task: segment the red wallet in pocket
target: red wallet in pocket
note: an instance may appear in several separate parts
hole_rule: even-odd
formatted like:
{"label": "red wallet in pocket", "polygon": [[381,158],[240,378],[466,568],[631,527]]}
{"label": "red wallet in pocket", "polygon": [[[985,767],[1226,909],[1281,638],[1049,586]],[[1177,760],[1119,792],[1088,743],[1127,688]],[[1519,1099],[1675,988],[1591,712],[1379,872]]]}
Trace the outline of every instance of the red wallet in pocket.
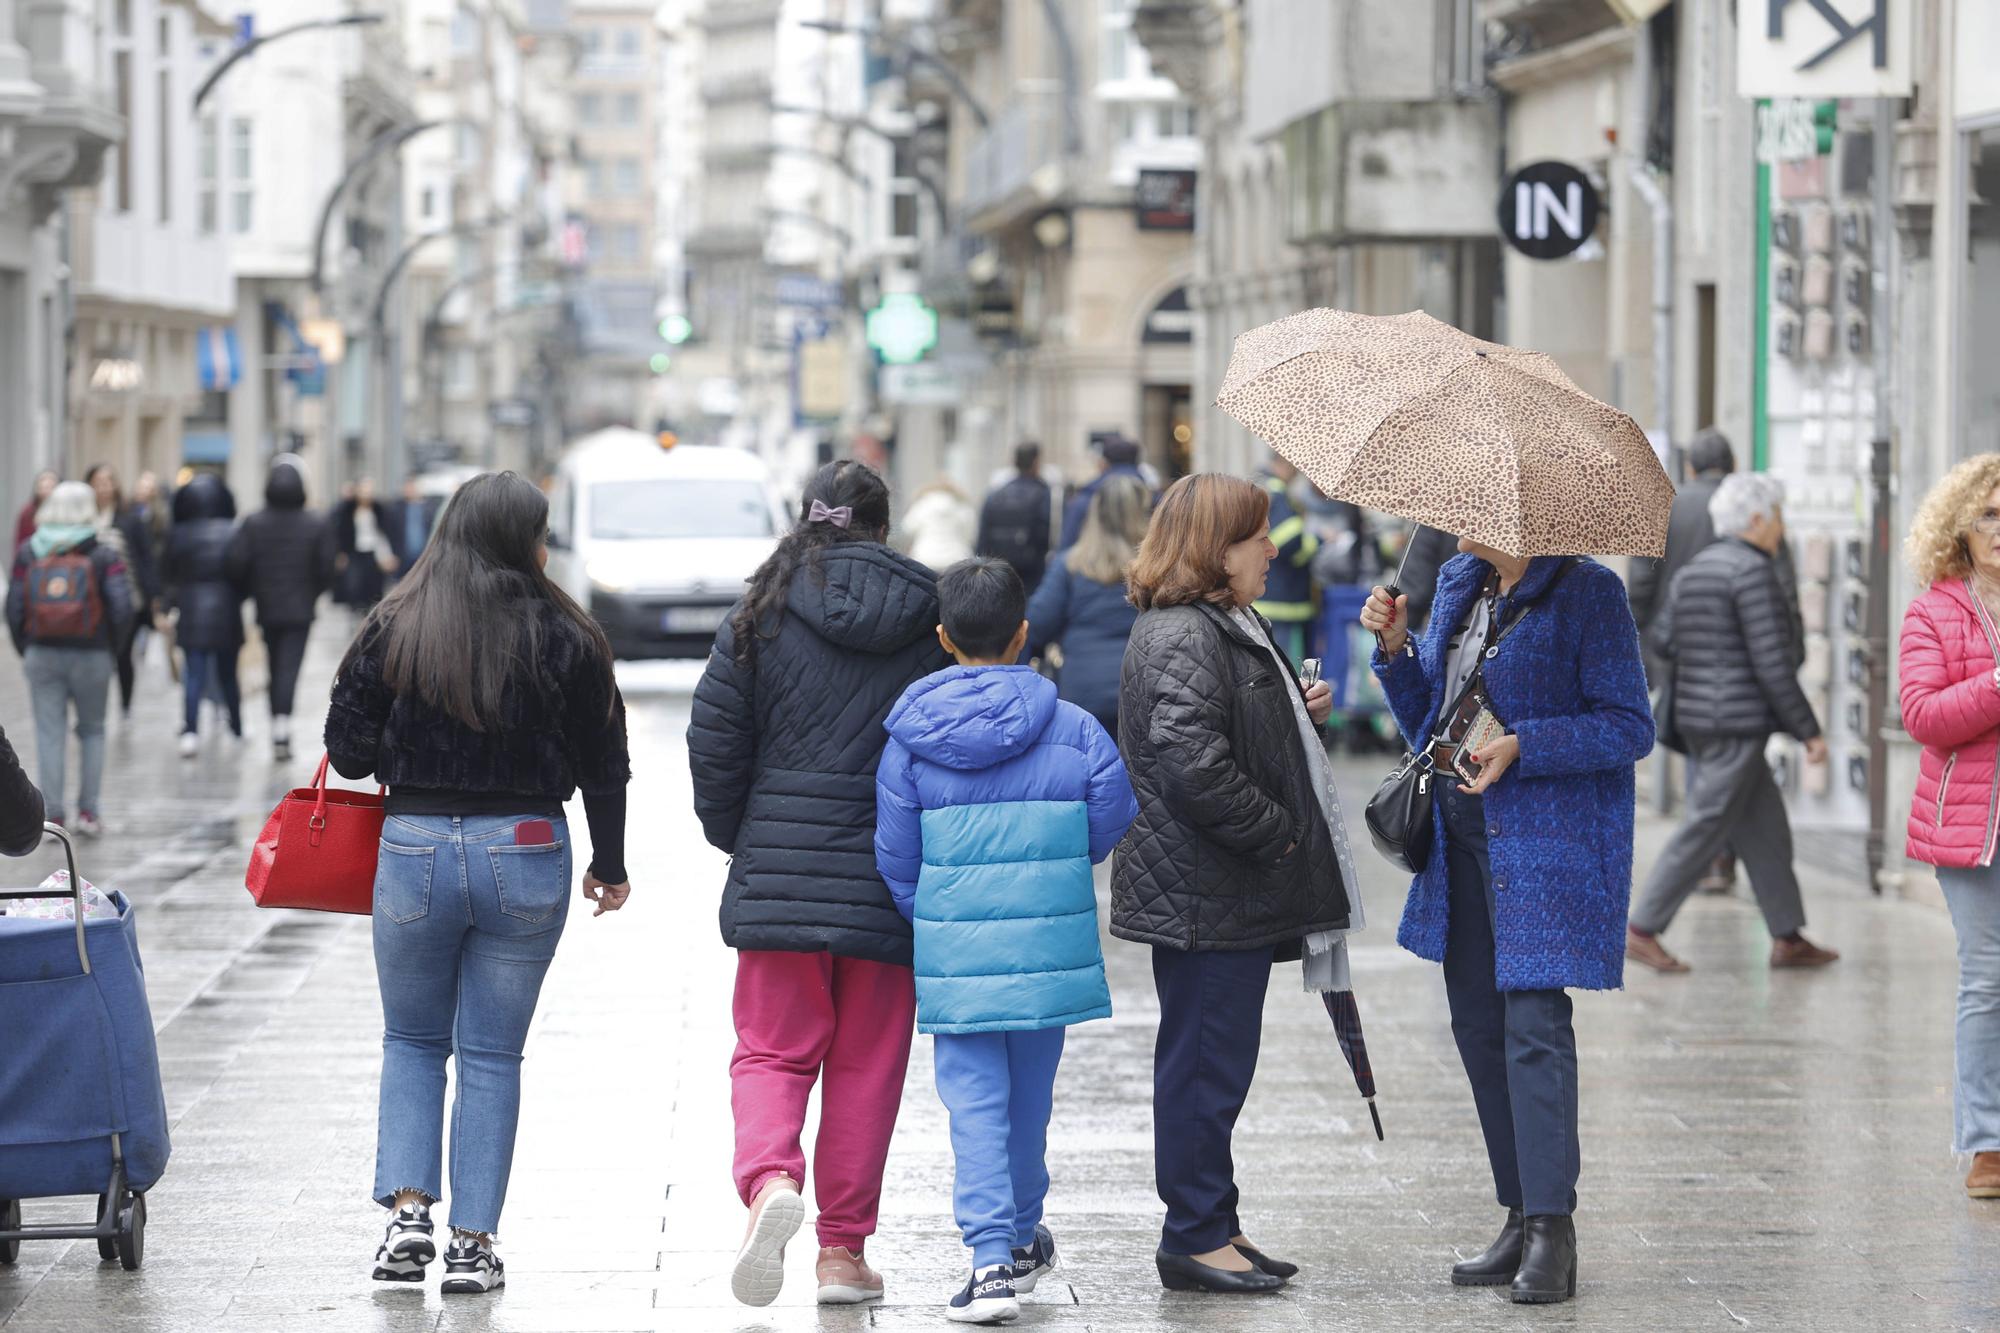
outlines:
{"label": "red wallet in pocket", "polygon": [[555,841],[552,823],[545,819],[525,820],[516,825],[514,842],[518,846],[529,846],[546,845]]}

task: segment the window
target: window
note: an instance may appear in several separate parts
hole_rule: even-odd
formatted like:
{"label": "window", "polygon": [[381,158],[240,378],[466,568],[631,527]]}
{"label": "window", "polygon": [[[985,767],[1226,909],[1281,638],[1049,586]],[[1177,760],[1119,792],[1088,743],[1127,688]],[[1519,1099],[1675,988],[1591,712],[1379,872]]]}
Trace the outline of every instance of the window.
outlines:
{"label": "window", "polygon": [[752,481],[686,479],[631,481],[595,484],[590,491],[591,537],[600,540],[649,540],[683,538],[760,538],[774,536],[771,506],[761,486]]}
{"label": "window", "polygon": [[1101,50],[1101,80],[1108,82],[1118,82],[1127,78],[1130,70],[1133,42],[1129,29],[1107,30]]}
{"label": "window", "polygon": [[630,224],[617,224],[605,228],[605,258],[619,262],[633,262],[639,257],[639,232],[637,226]]}
{"label": "window", "polygon": [[435,221],[437,214],[437,195],[436,188],[431,185],[424,185],[420,193],[420,216],[424,222],[429,223]]}
{"label": "window", "polygon": [[[131,147],[133,120],[132,58],[130,51],[118,51],[113,58],[114,100],[118,114],[127,128],[127,132],[119,137],[115,150],[113,178],[113,208],[120,214],[131,212],[132,173],[131,168]],[[121,15],[129,30],[129,7],[121,4]]]}
{"label": "window", "polygon": [[451,44],[453,56],[457,58],[470,58],[479,54],[481,22],[477,15],[462,7],[454,11],[451,26]]}
{"label": "window", "polygon": [[198,222],[201,234],[213,236],[218,229],[220,218],[219,183],[220,149],[218,124],[215,115],[202,116],[197,128]]}
{"label": "window", "polygon": [[174,113],[171,70],[163,67],[156,76],[157,102],[158,221],[163,225],[172,222],[172,204],[175,182],[171,157],[172,135],[171,131],[176,122]]}
{"label": "window", "polygon": [[576,103],[578,122],[586,126],[601,125],[603,118],[603,99],[599,93],[585,93],[578,96]]}
{"label": "window", "polygon": [[640,172],[638,159],[629,157],[617,159],[615,166],[615,193],[622,196],[633,196],[640,193]]}
{"label": "window", "polygon": [[636,59],[640,53],[640,38],[637,28],[627,26],[616,29],[615,40],[616,55],[624,59]]}
{"label": "window", "polygon": [[1196,112],[1194,106],[1184,103],[1159,104],[1155,109],[1155,125],[1156,137],[1162,139],[1195,137],[1197,130]]}
{"label": "window", "polygon": [[892,196],[891,234],[898,238],[913,238],[919,235],[918,220],[919,214],[917,197],[914,192],[902,192]]}
{"label": "window", "polygon": [[578,36],[580,54],[586,57],[594,56],[600,53],[603,47],[603,30],[596,27],[589,27],[581,30]]}
{"label": "window", "polygon": [[115,0],[114,11],[114,27],[117,36],[128,38],[133,34],[132,0]]}
{"label": "window", "polygon": [[582,164],[585,177],[586,193],[593,198],[602,196],[605,192],[605,174],[603,160],[594,158],[586,158]]}
{"label": "window", "polygon": [[1099,46],[1099,77],[1101,82],[1114,83],[1151,80],[1154,76],[1148,53],[1132,32],[1132,15],[1137,0],[1102,0],[1099,8],[1101,27]]}
{"label": "window", "polygon": [[631,126],[639,123],[640,99],[636,91],[617,94],[615,106],[615,123],[621,126]]}
{"label": "window", "polygon": [[232,203],[232,225],[234,233],[241,235],[249,232],[253,224],[253,123],[248,117],[235,117],[231,119]]}

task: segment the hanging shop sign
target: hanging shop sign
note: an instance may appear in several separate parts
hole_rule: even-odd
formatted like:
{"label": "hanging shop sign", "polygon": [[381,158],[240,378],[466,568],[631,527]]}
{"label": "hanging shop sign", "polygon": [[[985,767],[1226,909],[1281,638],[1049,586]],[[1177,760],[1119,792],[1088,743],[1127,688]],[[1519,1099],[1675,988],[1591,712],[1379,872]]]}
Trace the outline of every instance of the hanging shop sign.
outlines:
{"label": "hanging shop sign", "polygon": [[1569,163],[1549,160],[1532,163],[1517,170],[1505,181],[1497,209],[1499,229],[1510,246],[1527,257],[1544,260],[1564,258],[1576,252],[1594,233],[1601,214],[1599,192],[1585,173]]}
{"label": "hanging shop sign", "polygon": [[1845,97],[1903,97],[1912,94],[1912,16],[1917,0],[1745,0],[1737,6],[1738,44],[1738,93],[1746,97],[1840,98]]}
{"label": "hanging shop sign", "polygon": [[1135,193],[1136,224],[1140,231],[1194,231],[1198,173],[1193,170],[1169,170],[1143,169],[1139,171]]}
{"label": "hanging shop sign", "polygon": [[1186,289],[1182,287],[1169,292],[1148,314],[1142,334],[1142,344],[1187,344],[1193,342],[1194,316],[1189,307]]}

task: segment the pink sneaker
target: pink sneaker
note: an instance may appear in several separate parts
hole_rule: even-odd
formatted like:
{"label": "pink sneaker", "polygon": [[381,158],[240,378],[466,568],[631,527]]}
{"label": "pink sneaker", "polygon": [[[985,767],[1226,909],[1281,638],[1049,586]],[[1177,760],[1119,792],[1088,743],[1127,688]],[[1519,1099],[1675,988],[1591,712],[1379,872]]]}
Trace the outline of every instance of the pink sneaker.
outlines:
{"label": "pink sneaker", "polygon": [[798,1232],[805,1218],[805,1206],[796,1183],[781,1175],[768,1181],[752,1202],[746,1235],[734,1265],[731,1282],[733,1295],[743,1304],[759,1307],[770,1305],[782,1291],[785,1244]]}
{"label": "pink sneaker", "polygon": [[838,1246],[821,1248],[815,1268],[818,1285],[817,1302],[823,1305],[848,1305],[880,1300],[884,1294],[884,1283],[880,1275],[868,1265],[861,1255]]}

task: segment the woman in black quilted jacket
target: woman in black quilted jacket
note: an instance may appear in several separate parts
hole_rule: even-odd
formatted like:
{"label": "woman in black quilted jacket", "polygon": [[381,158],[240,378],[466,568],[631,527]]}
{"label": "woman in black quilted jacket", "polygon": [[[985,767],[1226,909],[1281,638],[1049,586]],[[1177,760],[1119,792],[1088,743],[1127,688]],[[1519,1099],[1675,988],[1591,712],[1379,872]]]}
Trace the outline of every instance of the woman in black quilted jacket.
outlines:
{"label": "woman in black quilted jacket", "polygon": [[875,869],[875,776],[890,708],[911,683],[949,664],[938,642],[936,585],[930,570],[887,546],[891,499],[882,478],[862,464],[844,460],[822,468],[806,489],[797,525],[752,578],[745,597],[718,636],[694,700],[688,739],[696,810],[709,841],[732,858],[720,908],[724,941],[739,952],[733,1011],[739,1042],[731,1063],[735,1184],[752,1213],[731,1281],[737,1299],[761,1307],[780,1294],[783,1246],[803,1223],[801,1131],[811,1090],[820,1083],[822,1126],[813,1164],[818,1207],[818,1300],[852,1304],[881,1297],[883,1280],[863,1260],[864,1241],[875,1229],[886,1156],[901,1096],[915,1017],[911,932]]}
{"label": "woman in black quilted jacket", "polygon": [[1168,1289],[1241,1293],[1274,1290],[1298,1269],[1262,1254],[1244,1235],[1233,1176],[1231,1133],[1255,1073],[1265,992],[1274,960],[1300,958],[1311,938],[1315,961],[1331,968],[1338,933],[1350,925],[1344,846],[1316,732],[1331,711],[1331,692],[1323,682],[1306,691],[1251,605],[1262,596],[1271,559],[1267,492],[1238,478],[1201,474],[1178,481],[1161,501],[1129,578],[1132,601],[1141,609],[1122,668],[1119,740],[1141,811],[1117,857],[1112,890],[1112,934],[1151,945],[1161,1016],[1155,1068],[1156,1179],[1167,1214],[1156,1263]]}

